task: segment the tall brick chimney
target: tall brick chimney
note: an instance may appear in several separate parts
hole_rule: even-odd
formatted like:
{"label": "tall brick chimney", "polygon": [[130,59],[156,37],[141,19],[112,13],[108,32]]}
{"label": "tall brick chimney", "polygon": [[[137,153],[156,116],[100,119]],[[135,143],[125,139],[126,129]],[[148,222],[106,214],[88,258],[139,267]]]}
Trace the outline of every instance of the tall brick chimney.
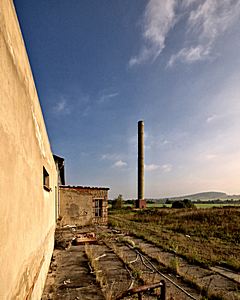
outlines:
{"label": "tall brick chimney", "polygon": [[144,123],[143,121],[139,121],[138,124],[138,198],[136,204],[136,208],[145,208],[146,206],[146,202],[144,198]]}

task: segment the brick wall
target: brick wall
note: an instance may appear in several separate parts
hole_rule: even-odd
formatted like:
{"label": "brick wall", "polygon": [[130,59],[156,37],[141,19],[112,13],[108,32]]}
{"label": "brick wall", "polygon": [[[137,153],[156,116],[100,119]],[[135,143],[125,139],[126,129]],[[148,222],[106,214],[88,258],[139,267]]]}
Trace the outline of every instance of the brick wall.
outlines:
{"label": "brick wall", "polygon": [[76,186],[78,187],[66,186],[60,186],[60,215],[62,218],[62,225],[75,225],[82,226],[94,224],[107,224],[108,218],[108,188],[102,188],[84,187]]}

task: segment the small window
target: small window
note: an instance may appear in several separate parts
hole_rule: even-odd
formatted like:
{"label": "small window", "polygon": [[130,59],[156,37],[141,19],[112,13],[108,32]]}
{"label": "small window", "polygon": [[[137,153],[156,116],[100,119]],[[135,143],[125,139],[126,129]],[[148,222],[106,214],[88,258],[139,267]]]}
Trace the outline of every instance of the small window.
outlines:
{"label": "small window", "polygon": [[50,191],[51,191],[50,184],[49,175],[46,169],[45,168],[44,166],[43,168],[43,186],[45,190]]}
{"label": "small window", "polygon": [[95,199],[95,217],[102,217],[103,203],[103,199]]}

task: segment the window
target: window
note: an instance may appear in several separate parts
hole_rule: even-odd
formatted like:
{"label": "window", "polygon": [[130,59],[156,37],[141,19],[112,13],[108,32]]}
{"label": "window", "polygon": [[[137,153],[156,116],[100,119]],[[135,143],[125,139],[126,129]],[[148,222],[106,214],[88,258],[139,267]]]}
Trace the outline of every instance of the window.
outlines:
{"label": "window", "polygon": [[50,191],[51,191],[50,184],[49,175],[46,169],[45,168],[44,166],[43,168],[43,186],[45,190]]}
{"label": "window", "polygon": [[102,217],[102,213],[103,199],[97,199],[93,200],[95,201],[95,217]]}

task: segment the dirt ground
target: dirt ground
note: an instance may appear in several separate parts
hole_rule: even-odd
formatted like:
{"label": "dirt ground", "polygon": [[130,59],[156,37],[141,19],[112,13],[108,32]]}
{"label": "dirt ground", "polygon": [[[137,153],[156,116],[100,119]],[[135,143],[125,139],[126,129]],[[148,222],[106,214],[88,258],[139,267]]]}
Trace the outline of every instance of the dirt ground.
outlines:
{"label": "dirt ground", "polygon": [[[166,299],[170,300],[201,299],[219,299],[234,300],[240,299],[240,285],[237,281],[219,273],[218,270],[205,269],[199,266],[191,265],[183,259],[165,251],[142,239],[134,237],[120,231],[106,227],[73,228],[69,227],[56,229],[55,247],[43,295],[41,300],[55,299],[53,300],[64,299],[68,300],[103,299],[116,299],[124,292],[130,289],[149,284],[158,283],[163,279],[166,283]],[[74,238],[85,232],[94,232],[96,239],[96,243],[86,244],[74,245]],[[161,293],[160,289],[156,289],[148,294],[143,295],[143,299],[156,299]],[[125,299],[137,299],[135,294],[135,296],[123,298]]]}

